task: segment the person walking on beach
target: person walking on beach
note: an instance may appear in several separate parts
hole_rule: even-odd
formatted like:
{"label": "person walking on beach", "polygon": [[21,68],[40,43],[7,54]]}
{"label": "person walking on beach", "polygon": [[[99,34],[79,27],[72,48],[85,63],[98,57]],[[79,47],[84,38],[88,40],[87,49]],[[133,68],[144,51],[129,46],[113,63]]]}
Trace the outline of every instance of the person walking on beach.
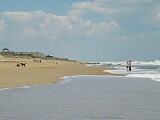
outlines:
{"label": "person walking on beach", "polygon": [[131,71],[131,60],[129,60],[128,65],[129,71]]}

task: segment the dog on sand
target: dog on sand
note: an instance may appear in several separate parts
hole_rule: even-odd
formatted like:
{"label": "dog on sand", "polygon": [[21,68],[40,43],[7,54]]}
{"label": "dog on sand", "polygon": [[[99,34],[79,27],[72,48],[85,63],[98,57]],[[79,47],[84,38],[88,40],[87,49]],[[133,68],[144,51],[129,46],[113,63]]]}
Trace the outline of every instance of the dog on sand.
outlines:
{"label": "dog on sand", "polygon": [[22,67],[24,66],[25,68],[26,64],[27,63],[20,63]]}

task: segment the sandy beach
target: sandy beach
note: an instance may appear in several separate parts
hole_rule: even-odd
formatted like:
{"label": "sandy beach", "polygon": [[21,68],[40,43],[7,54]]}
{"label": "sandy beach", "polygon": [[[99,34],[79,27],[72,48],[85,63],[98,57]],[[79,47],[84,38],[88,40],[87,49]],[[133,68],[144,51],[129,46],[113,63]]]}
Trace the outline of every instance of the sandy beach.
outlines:
{"label": "sandy beach", "polygon": [[[12,87],[25,86],[37,84],[45,84],[54,83],[61,79],[61,77],[67,76],[84,75],[113,75],[113,74],[105,72],[102,71],[107,68],[95,67],[89,67],[84,64],[80,64],[79,62],[57,61],[52,60],[52,61],[41,60],[43,61],[41,63],[37,62],[33,62],[33,60],[17,59],[7,59],[1,58],[0,61],[0,88],[8,88]],[[17,61],[22,61],[26,63],[27,63],[25,67],[16,67]]]}

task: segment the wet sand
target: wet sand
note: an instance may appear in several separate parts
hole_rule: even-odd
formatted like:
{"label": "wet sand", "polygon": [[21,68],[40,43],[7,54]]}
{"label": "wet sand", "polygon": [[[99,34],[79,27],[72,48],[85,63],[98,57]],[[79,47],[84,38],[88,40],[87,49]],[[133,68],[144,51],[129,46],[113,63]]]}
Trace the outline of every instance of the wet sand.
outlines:
{"label": "wet sand", "polygon": [[[115,75],[111,73],[103,72],[106,68],[96,67],[89,67],[84,64],[80,64],[79,62],[58,61],[44,61],[43,59],[41,63],[37,62],[33,62],[32,60],[9,60],[1,59],[0,62],[0,88],[8,88],[21,86],[25,86],[37,84],[45,84],[54,83],[60,80],[62,76],[63,77],[66,76],[85,75]],[[25,67],[16,67],[17,61],[22,61],[26,63],[27,63]]]}

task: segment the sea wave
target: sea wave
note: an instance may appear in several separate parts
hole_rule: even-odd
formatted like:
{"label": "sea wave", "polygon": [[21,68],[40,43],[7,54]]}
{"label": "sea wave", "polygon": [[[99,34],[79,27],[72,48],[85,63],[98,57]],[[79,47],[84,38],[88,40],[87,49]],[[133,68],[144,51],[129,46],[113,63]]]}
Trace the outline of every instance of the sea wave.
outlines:
{"label": "sea wave", "polygon": [[[160,65],[160,60],[152,60],[150,61],[132,61],[132,65]],[[110,61],[106,62],[99,62],[99,65],[111,65],[115,66],[122,65],[126,65],[126,62],[128,61],[123,61],[117,62],[113,61]]]}
{"label": "sea wave", "polygon": [[113,68],[117,68],[114,70],[106,70],[103,72],[109,72],[117,74],[124,74],[128,77],[136,77],[151,78],[151,79],[156,81],[160,81],[160,60],[153,60],[151,61],[133,61],[132,64],[132,70],[131,72],[127,71],[126,66],[126,62],[102,62],[102,66],[107,68],[108,67]]}
{"label": "sea wave", "polygon": [[129,77],[136,77],[141,78],[139,77],[146,78],[151,78],[153,80],[160,82],[160,74],[130,74],[126,76]]}
{"label": "sea wave", "polygon": [[[4,90],[10,90],[10,89],[29,89],[31,86],[20,86],[20,87],[0,88],[0,91],[4,91]],[[32,85],[33,86],[33,85]]]}

